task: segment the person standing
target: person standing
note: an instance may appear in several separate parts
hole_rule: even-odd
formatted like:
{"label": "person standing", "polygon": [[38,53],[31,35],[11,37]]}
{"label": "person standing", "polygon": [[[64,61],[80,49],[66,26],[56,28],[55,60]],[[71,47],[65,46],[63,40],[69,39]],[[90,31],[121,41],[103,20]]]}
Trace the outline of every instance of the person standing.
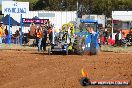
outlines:
{"label": "person standing", "polygon": [[31,43],[32,46],[37,46],[38,43],[37,38],[37,33],[36,35],[37,31],[36,33],[37,29],[37,24],[36,26],[34,22],[32,23],[31,23],[29,31],[29,42],[30,40],[34,42]]}
{"label": "person standing", "polygon": [[52,43],[53,35],[52,29],[53,28],[49,27],[48,31],[50,44]]}
{"label": "person standing", "polygon": [[106,28],[103,34],[104,36],[104,43],[107,44],[108,44],[108,32]]}
{"label": "person standing", "polygon": [[41,51],[43,49],[41,47],[42,35],[41,27],[40,26],[37,30],[36,35],[37,33],[37,37],[38,45],[37,43],[38,49],[38,51]]}
{"label": "person standing", "polygon": [[5,29],[5,34],[6,38],[5,39],[5,43],[8,43],[8,34],[7,25]]}
{"label": "person standing", "polygon": [[20,40],[20,29],[18,30],[16,30],[15,35],[15,43],[18,44],[19,44]]}
{"label": "person standing", "polygon": [[30,27],[29,34],[29,38],[31,39],[35,39],[36,37],[35,31],[37,30],[37,26],[33,23],[32,22]]}
{"label": "person standing", "polygon": [[46,27],[41,28],[43,29],[42,34],[42,41],[41,46],[42,46],[44,51],[46,51],[46,47],[47,35],[47,31]]}
{"label": "person standing", "polygon": [[118,47],[119,45],[119,34],[120,32],[118,30],[115,36],[115,43]]}
{"label": "person standing", "polygon": [[0,46],[1,48],[2,40],[2,36],[4,35],[3,26],[2,28],[2,23],[0,23]]}

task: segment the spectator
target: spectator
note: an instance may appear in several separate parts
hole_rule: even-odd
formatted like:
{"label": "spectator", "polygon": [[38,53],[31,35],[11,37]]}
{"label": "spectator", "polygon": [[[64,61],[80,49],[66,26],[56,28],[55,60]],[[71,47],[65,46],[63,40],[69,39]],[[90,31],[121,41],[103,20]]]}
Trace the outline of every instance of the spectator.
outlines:
{"label": "spectator", "polygon": [[103,34],[104,36],[104,43],[107,44],[108,44],[108,40],[107,42],[108,38],[108,35],[109,37],[108,32],[106,28]]}
{"label": "spectator", "polygon": [[36,37],[35,31],[37,30],[37,26],[33,23],[31,23],[29,34],[31,39],[35,39]]}
{"label": "spectator", "polygon": [[14,37],[15,37],[15,44],[18,44],[19,43],[19,39],[20,35],[19,30],[16,30]]}
{"label": "spectator", "polygon": [[47,35],[47,31],[46,27],[43,27],[43,29],[42,34],[43,32],[42,37],[42,41],[41,46],[42,46],[44,51],[46,51],[46,47]]}
{"label": "spectator", "polygon": [[15,35],[16,33],[16,37],[20,35],[19,30],[16,30]]}
{"label": "spectator", "polygon": [[103,38],[103,33],[102,29],[100,29],[99,34],[100,41],[100,45],[101,45],[105,42],[101,39]]}
{"label": "spectator", "polygon": [[115,43],[118,47],[119,43],[119,33],[121,32],[117,31],[117,34],[115,36]]}
{"label": "spectator", "polygon": [[42,33],[41,28],[40,26],[37,30],[36,35],[37,33],[37,37],[38,45],[37,43],[38,47],[38,51],[42,50],[41,47],[42,37]]}
{"label": "spectator", "polygon": [[6,25],[5,33],[6,37],[5,40],[6,42],[4,43],[8,43],[8,32],[7,27]]}
{"label": "spectator", "polygon": [[[2,25],[0,24],[0,45],[2,44],[3,28],[2,28]],[[1,46],[0,46],[1,47]]]}
{"label": "spectator", "polygon": [[49,27],[48,31],[50,44],[52,43],[52,38],[53,40],[52,36],[53,37],[52,29],[53,28]]}

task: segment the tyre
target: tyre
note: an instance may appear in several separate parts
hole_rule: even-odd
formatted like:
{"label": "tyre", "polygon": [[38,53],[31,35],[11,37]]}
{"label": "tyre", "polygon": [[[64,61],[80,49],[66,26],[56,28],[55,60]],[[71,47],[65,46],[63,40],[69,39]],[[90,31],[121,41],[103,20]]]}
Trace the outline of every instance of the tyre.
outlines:
{"label": "tyre", "polygon": [[66,55],[68,55],[68,46],[66,49]]}
{"label": "tyre", "polygon": [[88,78],[84,77],[82,79],[81,77],[80,84],[83,86],[87,86],[91,84],[90,80]]}
{"label": "tyre", "polygon": [[74,53],[76,53],[80,55],[83,55],[84,54],[85,46],[85,42],[84,38],[77,37],[75,40],[73,45]]}
{"label": "tyre", "polygon": [[97,55],[97,50],[95,45],[93,44],[91,44],[90,51],[90,55]]}
{"label": "tyre", "polygon": [[48,49],[48,55],[52,54],[51,53],[51,49],[49,47]]}

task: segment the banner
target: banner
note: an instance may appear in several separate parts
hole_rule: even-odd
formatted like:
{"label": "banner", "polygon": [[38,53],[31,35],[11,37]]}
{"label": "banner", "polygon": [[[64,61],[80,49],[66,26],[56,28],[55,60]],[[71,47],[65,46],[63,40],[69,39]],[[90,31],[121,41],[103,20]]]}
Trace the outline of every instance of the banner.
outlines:
{"label": "banner", "polygon": [[5,14],[25,14],[29,12],[29,2],[23,2],[9,1],[2,1],[2,13]]}
{"label": "banner", "polygon": [[22,18],[22,23],[29,24],[33,23],[38,24],[43,24],[49,21],[49,19],[32,19]]}

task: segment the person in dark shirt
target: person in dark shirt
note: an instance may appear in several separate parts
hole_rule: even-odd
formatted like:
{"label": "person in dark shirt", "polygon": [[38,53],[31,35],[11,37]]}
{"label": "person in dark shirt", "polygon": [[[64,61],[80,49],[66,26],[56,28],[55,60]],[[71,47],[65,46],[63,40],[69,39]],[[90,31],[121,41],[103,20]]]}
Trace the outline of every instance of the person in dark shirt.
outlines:
{"label": "person in dark shirt", "polygon": [[6,39],[5,37],[6,41],[5,39],[6,43],[8,43],[8,34],[7,25],[5,31]]}
{"label": "person in dark shirt", "polygon": [[115,36],[115,43],[118,47],[119,43],[119,33],[121,32],[117,31],[117,34]]}
{"label": "person in dark shirt", "polygon": [[107,42],[108,38],[108,32],[105,28],[104,34],[103,32],[104,38],[104,43],[107,44],[108,44],[108,40]]}
{"label": "person in dark shirt", "polygon": [[53,28],[49,27],[48,32],[49,36],[50,44],[52,43],[53,35],[52,29]]}
{"label": "person in dark shirt", "polygon": [[47,35],[47,31],[46,27],[42,27],[43,29],[42,34],[42,38],[41,47],[43,47],[43,50],[46,51],[46,47]]}

